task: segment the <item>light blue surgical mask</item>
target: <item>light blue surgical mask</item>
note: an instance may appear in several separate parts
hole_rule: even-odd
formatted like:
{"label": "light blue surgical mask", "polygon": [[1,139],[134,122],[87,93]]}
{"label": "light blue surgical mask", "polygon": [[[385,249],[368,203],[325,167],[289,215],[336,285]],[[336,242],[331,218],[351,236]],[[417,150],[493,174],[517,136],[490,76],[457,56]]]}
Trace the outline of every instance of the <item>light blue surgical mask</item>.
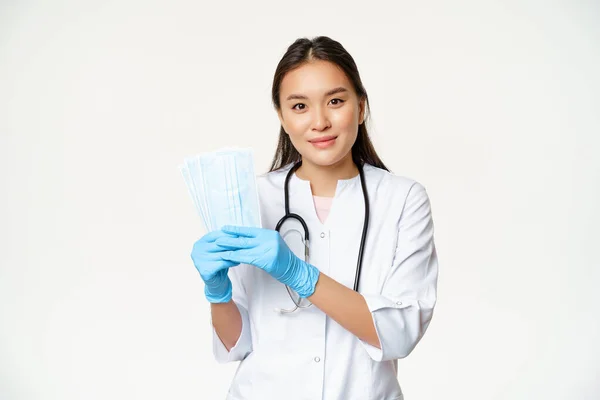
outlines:
{"label": "light blue surgical mask", "polygon": [[201,217],[208,231],[218,230],[225,225],[233,225],[257,227],[261,227],[260,209],[254,171],[253,154],[252,149],[243,149],[227,148],[212,152],[186,158],[180,169],[198,213]]}
{"label": "light blue surgical mask", "polygon": [[201,174],[200,165],[197,157],[190,157],[185,160],[184,164],[179,166],[181,172],[185,181],[190,196],[193,202],[197,212],[200,216],[208,231],[210,224],[209,226],[208,208],[206,204],[206,199],[204,193],[203,184],[201,179]]}

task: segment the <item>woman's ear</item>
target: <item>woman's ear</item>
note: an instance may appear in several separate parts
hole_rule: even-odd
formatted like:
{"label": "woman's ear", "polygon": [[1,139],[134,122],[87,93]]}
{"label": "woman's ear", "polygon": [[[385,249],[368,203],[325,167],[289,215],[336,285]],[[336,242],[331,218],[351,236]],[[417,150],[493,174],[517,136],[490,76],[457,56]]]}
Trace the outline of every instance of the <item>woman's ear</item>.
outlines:
{"label": "woman's ear", "polygon": [[366,102],[364,97],[360,99],[359,106],[359,125],[360,125],[364,122],[365,116],[365,108]]}

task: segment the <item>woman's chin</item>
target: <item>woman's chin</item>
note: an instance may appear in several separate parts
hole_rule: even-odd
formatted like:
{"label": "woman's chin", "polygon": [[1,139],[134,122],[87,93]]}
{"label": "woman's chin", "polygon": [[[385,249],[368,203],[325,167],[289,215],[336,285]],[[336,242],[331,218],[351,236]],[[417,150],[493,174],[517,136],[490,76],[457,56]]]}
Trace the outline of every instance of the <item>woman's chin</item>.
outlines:
{"label": "woman's chin", "polygon": [[347,156],[351,156],[351,154],[340,154],[339,150],[331,149],[332,150],[325,151],[321,150],[317,152],[312,151],[310,152],[306,152],[303,156],[303,160],[307,161],[314,165],[321,167],[328,167],[336,164],[340,162]]}

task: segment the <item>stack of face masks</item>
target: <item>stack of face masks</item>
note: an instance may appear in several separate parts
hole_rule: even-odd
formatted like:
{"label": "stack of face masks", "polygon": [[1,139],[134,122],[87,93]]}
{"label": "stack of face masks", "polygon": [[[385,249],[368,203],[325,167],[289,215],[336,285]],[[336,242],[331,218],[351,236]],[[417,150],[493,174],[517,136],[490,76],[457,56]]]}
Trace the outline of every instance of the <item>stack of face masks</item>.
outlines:
{"label": "stack of face masks", "polygon": [[226,148],[217,151],[186,158],[179,168],[182,174],[195,207],[202,219],[208,232],[220,229],[225,225],[233,225],[253,227],[261,227],[261,221],[257,187],[254,171],[253,154],[251,149],[245,149]]}

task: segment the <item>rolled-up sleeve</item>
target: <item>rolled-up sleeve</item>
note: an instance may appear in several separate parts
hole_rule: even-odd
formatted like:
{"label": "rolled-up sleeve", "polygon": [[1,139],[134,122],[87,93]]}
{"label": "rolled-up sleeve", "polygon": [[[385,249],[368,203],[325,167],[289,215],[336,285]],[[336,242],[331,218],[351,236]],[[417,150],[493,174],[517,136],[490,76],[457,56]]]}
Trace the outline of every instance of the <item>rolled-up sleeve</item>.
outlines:
{"label": "rolled-up sleeve", "polygon": [[397,244],[393,262],[380,293],[376,294],[364,293],[364,297],[371,313],[380,344],[380,348],[375,347],[362,340],[360,341],[372,359],[376,361],[383,361],[404,358],[413,350],[424,334],[430,323],[437,298],[438,261],[434,241],[434,229],[429,198],[423,186],[415,181],[408,193],[399,222]]}
{"label": "rolled-up sleeve", "polygon": [[243,360],[247,355],[251,353],[253,349],[252,344],[252,339],[246,292],[243,283],[243,276],[244,268],[249,266],[242,264],[229,269],[228,275],[232,283],[232,298],[240,313],[242,322],[242,331],[235,345],[228,351],[216,332],[215,327],[212,328],[213,344],[213,354],[217,363],[224,363]]}

